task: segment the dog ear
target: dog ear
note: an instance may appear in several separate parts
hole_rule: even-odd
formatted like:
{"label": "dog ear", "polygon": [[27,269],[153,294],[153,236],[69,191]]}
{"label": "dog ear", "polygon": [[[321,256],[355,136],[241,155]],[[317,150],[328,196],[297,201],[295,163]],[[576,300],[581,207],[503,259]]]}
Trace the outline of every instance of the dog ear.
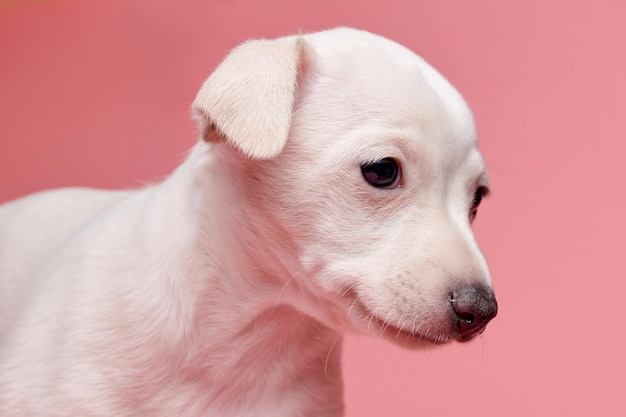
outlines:
{"label": "dog ear", "polygon": [[203,139],[208,142],[227,141],[249,157],[259,159],[267,159],[277,156],[282,150],[288,137],[300,74],[303,69],[306,43],[300,36],[273,40],[254,40],[243,43],[232,51],[203,84],[196,97],[192,107],[195,114],[199,121]]}

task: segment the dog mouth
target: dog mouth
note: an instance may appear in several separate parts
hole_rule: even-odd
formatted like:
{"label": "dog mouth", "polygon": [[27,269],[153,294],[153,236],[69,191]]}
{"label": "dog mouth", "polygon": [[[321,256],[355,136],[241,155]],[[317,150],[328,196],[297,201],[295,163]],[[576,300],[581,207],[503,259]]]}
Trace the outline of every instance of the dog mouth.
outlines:
{"label": "dog mouth", "polygon": [[357,321],[361,330],[365,327],[365,332],[372,335],[384,337],[392,342],[402,346],[411,348],[422,347],[429,345],[441,345],[454,339],[443,327],[432,324],[426,327],[416,321],[410,321],[410,328],[397,325],[390,321],[382,318],[378,315],[372,312],[359,298],[357,294],[352,291],[349,297],[350,301],[350,306],[348,310],[348,315],[354,318],[350,321]]}
{"label": "dog mouth", "polygon": [[395,343],[410,347],[418,347],[427,344],[439,345],[448,342],[449,338],[441,334],[422,333],[412,329],[408,330],[396,326],[373,315],[372,321],[375,321],[381,335]]}

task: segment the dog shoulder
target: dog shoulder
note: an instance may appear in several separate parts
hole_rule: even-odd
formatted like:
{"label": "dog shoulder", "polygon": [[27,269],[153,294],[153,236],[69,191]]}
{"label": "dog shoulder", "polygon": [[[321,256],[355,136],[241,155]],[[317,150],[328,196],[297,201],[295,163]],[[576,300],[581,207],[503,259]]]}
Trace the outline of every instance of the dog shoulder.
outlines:
{"label": "dog shoulder", "polygon": [[81,227],[114,204],[127,193],[83,188],[65,188],[35,193],[4,204],[0,206],[0,333],[2,329],[2,320],[8,315],[20,298],[19,294],[28,286],[41,264],[53,254],[55,250]]}

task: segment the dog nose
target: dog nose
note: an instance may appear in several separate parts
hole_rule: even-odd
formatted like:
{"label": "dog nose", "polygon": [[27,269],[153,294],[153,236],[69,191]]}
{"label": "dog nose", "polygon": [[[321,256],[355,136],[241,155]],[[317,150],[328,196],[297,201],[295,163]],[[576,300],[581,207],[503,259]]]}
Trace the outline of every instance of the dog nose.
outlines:
{"label": "dog nose", "polygon": [[492,290],[481,286],[466,286],[456,290],[451,293],[450,303],[456,319],[456,324],[459,334],[459,341],[464,342],[483,332],[488,322],[496,316],[497,312],[497,303]]}

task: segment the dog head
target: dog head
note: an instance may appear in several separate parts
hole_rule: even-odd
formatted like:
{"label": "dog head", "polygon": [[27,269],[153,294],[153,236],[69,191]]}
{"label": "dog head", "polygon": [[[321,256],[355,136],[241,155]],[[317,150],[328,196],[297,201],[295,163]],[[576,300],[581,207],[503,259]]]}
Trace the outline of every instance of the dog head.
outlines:
{"label": "dog head", "polygon": [[295,256],[292,276],[284,278],[293,306],[335,328],[380,333],[401,344],[413,346],[455,340],[466,341],[481,333],[497,311],[487,264],[474,239],[470,226],[482,197],[490,192],[484,162],[476,147],[476,133],[472,115],[459,93],[435,70],[409,50],[385,38],[362,31],[344,28],[307,35],[247,42],[235,49],[206,81],[192,106],[200,121],[204,140],[232,150],[245,162],[245,181],[249,181],[252,198],[268,217],[267,222],[282,231],[268,235],[288,236]]}

